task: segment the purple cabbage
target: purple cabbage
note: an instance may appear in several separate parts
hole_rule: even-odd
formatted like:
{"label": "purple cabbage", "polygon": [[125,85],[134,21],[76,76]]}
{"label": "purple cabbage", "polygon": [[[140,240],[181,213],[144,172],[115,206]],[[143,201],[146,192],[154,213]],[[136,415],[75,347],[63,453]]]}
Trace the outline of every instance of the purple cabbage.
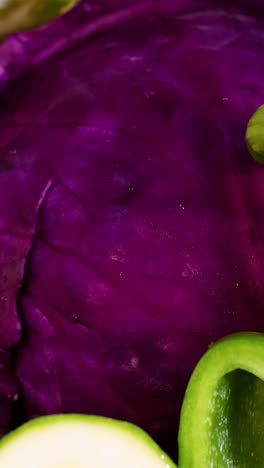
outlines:
{"label": "purple cabbage", "polygon": [[11,37],[0,47],[0,87],[2,91],[0,113],[0,262],[1,266],[0,285],[1,324],[0,333],[0,427],[2,434],[20,418],[27,419],[51,413],[84,412],[126,419],[141,426],[168,449],[175,451],[179,413],[186,384],[195,365],[210,343],[231,332],[247,330],[264,331],[264,215],[264,170],[250,159],[243,139],[248,119],[264,99],[263,75],[264,6],[262,0],[225,2],[193,1],[90,1],[86,0],[64,17],[36,31]]}

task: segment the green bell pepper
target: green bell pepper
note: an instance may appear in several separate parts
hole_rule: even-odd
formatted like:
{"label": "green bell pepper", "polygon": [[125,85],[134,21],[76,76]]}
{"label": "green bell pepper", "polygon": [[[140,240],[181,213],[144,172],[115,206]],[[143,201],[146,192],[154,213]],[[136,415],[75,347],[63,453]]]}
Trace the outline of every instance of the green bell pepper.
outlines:
{"label": "green bell pepper", "polygon": [[179,434],[179,468],[262,468],[264,464],[264,336],[256,333],[242,333],[225,338],[213,346],[204,356],[198,364],[191,378],[186,392],[182,409]]}
{"label": "green bell pepper", "polygon": [[[263,468],[264,464],[264,335],[253,333],[241,333],[226,338],[212,346],[202,358],[193,373],[186,391],[182,409],[179,434],[179,468]],[[76,466],[86,468],[93,466],[100,468],[111,466],[118,468],[176,468],[175,464],[155,443],[151,438],[140,429],[130,424],[93,416],[69,415],[60,415],[36,419],[26,424],[4,438],[0,443],[0,468],[13,468],[18,466],[30,468],[52,466],[61,467]]]}

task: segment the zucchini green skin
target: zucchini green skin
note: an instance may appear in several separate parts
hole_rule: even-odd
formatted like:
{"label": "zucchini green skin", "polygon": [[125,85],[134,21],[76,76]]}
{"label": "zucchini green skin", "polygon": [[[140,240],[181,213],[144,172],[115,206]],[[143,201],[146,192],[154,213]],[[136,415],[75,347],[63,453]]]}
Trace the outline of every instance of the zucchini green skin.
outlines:
{"label": "zucchini green skin", "polygon": [[186,391],[181,416],[179,436],[179,468],[262,468],[264,461],[264,419],[263,415],[264,395],[264,336],[256,333],[241,333],[226,338],[211,347],[198,364],[192,376]]}
{"label": "zucchini green skin", "polygon": [[[179,468],[262,468],[264,457],[264,335],[256,333],[240,333],[227,337],[211,346],[195,368],[186,391],[182,408],[178,441],[179,445]],[[120,446],[129,447],[124,452],[124,463],[114,465],[117,468],[136,465],[142,468],[177,468],[175,464],[143,430],[132,424],[107,418],[72,414],[49,416],[30,421],[0,440],[0,468],[16,468],[16,456],[20,459],[20,454],[31,452],[31,447],[37,446],[37,453],[44,453],[49,450],[50,441],[56,436],[53,450],[62,452],[69,439],[85,434],[83,448],[88,444],[91,449],[96,438],[100,447],[96,454],[106,445],[118,453]],[[86,456],[85,463],[79,465],[87,467],[93,466],[94,454],[90,459]],[[108,465],[101,461],[97,466],[104,468]],[[48,443],[43,445],[42,433]],[[27,464],[26,468],[37,468],[33,465]],[[11,453],[11,463],[6,463],[9,457]],[[80,457],[75,460],[80,463]]]}

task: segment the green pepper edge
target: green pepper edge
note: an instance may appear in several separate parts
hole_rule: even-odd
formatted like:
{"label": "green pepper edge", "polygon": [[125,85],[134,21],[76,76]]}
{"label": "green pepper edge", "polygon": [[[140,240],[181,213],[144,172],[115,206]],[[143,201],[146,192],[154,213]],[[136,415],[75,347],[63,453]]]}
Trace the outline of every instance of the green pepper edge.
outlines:
{"label": "green pepper edge", "polygon": [[221,378],[225,376],[226,374],[239,369],[249,372],[264,381],[264,335],[257,333],[249,332],[247,333],[240,333],[228,336],[211,347],[198,363],[192,375],[186,390],[181,413],[179,434],[178,438],[179,446],[179,464],[180,468],[203,468],[211,466],[209,457],[210,449],[210,429],[208,421],[212,413],[209,404]]}

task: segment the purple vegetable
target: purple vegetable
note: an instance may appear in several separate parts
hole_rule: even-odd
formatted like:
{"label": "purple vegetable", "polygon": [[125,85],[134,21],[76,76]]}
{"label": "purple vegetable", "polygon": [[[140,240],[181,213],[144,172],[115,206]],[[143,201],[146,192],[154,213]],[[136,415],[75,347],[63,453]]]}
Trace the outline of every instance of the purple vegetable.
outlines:
{"label": "purple vegetable", "polygon": [[2,355],[0,398],[0,425],[4,431],[17,416],[16,398],[24,419],[59,412],[83,412],[126,419],[141,426],[167,448],[175,450],[180,406],[188,379],[196,363],[211,342],[229,333],[246,330],[264,331],[263,265],[264,261],[264,170],[251,160],[243,139],[248,120],[263,100],[263,26],[264,8],[261,1],[254,1],[257,15],[249,14],[249,2],[194,1],[132,2],[84,1],[68,15],[37,31],[9,38],[0,48],[0,86],[3,92],[0,111],[0,134],[1,308],[3,320],[0,332]]}

